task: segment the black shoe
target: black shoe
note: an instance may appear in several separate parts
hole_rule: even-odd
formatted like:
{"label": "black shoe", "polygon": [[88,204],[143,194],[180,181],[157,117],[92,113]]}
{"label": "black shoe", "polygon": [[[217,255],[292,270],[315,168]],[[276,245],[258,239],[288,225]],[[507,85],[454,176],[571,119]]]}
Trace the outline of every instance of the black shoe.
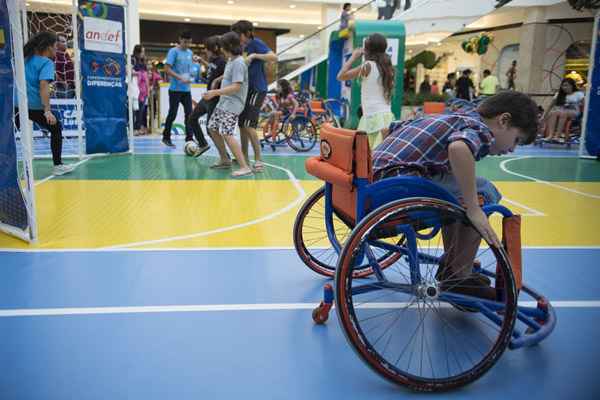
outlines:
{"label": "black shoe", "polygon": [[[438,268],[435,277],[437,281],[441,282],[450,278],[455,278],[451,275],[455,275],[451,272],[446,270],[444,260],[444,255],[440,259]],[[470,276],[476,277],[483,282],[484,285],[491,286],[491,280],[487,276],[480,273],[474,273]],[[481,268],[480,260],[474,260],[474,267]]]}
{"label": "black shoe", "polygon": [[162,142],[163,144],[169,147],[175,148],[175,146],[170,139],[164,138],[163,137]]}
{"label": "black shoe", "polygon": [[495,301],[496,299],[496,289],[490,286],[489,279],[479,274],[474,274],[464,278],[446,280],[441,283],[441,290],[488,300]]}
{"label": "black shoe", "polygon": [[196,158],[200,156],[204,153],[210,149],[210,145],[206,144],[205,146],[199,147],[197,151],[194,155]]}

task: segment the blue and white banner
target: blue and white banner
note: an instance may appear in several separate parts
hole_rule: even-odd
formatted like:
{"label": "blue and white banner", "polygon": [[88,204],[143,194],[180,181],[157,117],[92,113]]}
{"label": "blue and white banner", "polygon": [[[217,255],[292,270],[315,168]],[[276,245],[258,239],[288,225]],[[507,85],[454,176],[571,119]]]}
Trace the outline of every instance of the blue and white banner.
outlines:
{"label": "blue and white banner", "polygon": [[587,105],[587,117],[585,129],[585,149],[591,156],[600,156],[600,112],[591,112],[594,110],[600,110],[600,25],[598,22],[598,17],[596,17],[595,30],[594,35],[596,36],[594,42],[596,47],[593,49],[594,59],[592,61],[591,79],[589,83],[589,97]]}
{"label": "blue and white banner", "polygon": [[0,0],[0,123],[0,223],[22,230],[28,228],[28,217],[26,204],[19,183],[19,179],[13,118],[14,107],[12,94],[14,86],[10,21],[6,0]]}
{"label": "blue and white banner", "polygon": [[93,1],[79,0],[79,44],[81,52],[81,96],[83,104],[83,119],[86,129],[86,153],[115,153],[129,151],[129,145],[127,132],[128,124],[128,103],[126,79],[126,62],[124,24],[125,12],[122,6]]}
{"label": "blue and white banner", "polygon": [[[51,98],[50,103],[53,113],[62,124],[62,128],[63,136],[70,137],[78,136],[78,129],[76,111],[77,113],[77,99],[57,99]],[[40,137],[47,136],[48,132],[44,133],[38,125],[34,123],[33,126],[33,137]],[[85,126],[83,128],[85,131]]]}

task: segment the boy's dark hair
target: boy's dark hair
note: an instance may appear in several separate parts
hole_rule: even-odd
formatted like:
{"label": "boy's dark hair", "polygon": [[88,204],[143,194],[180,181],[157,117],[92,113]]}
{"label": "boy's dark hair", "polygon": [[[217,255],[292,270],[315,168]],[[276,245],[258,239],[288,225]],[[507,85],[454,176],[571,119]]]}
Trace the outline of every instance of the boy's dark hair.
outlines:
{"label": "boy's dark hair", "polygon": [[219,35],[214,35],[207,38],[205,44],[206,48],[210,51],[216,55],[221,55],[221,49],[222,45],[221,38]]}
{"label": "boy's dark hair", "polygon": [[192,36],[191,31],[187,30],[184,31],[183,31],[179,34],[179,38],[189,40],[187,39],[192,39]]}
{"label": "boy's dark hair", "polygon": [[344,3],[342,8],[344,9],[342,10],[348,10],[346,9],[351,7],[351,3],[347,3],[349,2],[345,3]]}
{"label": "boy's dark hair", "polygon": [[235,56],[242,55],[242,49],[239,35],[236,32],[232,31],[225,34],[221,37],[222,47],[225,50]]}
{"label": "boy's dark hair", "polygon": [[456,78],[456,74],[454,73],[448,73],[447,76],[447,80],[454,79]]}
{"label": "boy's dark hair", "polygon": [[253,22],[251,22],[247,20],[240,20],[235,23],[231,26],[231,30],[239,35],[243,34],[248,37],[253,38],[254,27],[252,23]]}
{"label": "boy's dark hair", "polygon": [[485,69],[483,72],[483,75],[486,76],[491,75],[491,71],[489,69]]}
{"label": "boy's dark hair", "polygon": [[478,106],[477,110],[480,115],[485,118],[493,118],[504,113],[510,113],[511,117],[510,126],[519,128],[525,133],[526,137],[525,141],[520,144],[530,144],[535,140],[538,130],[538,105],[528,95],[515,91],[505,91],[497,94],[486,99]]}
{"label": "boy's dark hair", "polygon": [[462,73],[463,76],[467,76],[471,74],[472,72],[472,70],[470,69],[465,69]]}

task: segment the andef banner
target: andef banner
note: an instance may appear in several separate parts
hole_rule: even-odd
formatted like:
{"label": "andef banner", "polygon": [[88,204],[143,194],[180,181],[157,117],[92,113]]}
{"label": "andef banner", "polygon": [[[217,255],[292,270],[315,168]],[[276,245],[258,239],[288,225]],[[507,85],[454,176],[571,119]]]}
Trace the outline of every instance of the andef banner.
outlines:
{"label": "andef banner", "polygon": [[123,24],[119,21],[89,17],[83,17],[84,39],[84,49],[90,51],[97,51],[120,54],[123,53]]}

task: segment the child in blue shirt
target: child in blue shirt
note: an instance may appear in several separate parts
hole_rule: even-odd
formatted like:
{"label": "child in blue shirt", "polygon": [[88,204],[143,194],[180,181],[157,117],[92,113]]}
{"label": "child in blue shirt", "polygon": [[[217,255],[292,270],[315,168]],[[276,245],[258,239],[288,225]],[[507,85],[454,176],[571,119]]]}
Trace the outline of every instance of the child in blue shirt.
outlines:
{"label": "child in blue shirt", "polygon": [[185,121],[186,141],[191,141],[193,137],[193,133],[189,121],[189,117],[192,111],[191,83],[193,82],[193,53],[189,48],[192,42],[191,34],[189,31],[185,31],[180,34],[179,43],[176,47],[170,49],[167,55],[165,66],[166,75],[170,77],[169,100],[169,111],[165,123],[162,142],[167,146],[171,147],[175,147],[171,140],[171,131],[172,125],[177,115],[179,104],[184,107]]}
{"label": "child in blue shirt", "polygon": [[239,34],[248,68],[249,91],[244,109],[239,117],[239,122],[242,150],[245,157],[248,158],[248,142],[250,141],[252,145],[255,157],[254,169],[260,173],[264,168],[261,158],[261,151],[260,142],[256,131],[260,110],[267,94],[267,80],[264,66],[266,62],[277,62],[278,58],[268,46],[260,39],[254,36],[254,25],[249,21],[241,20],[232,25],[231,30]]}
{"label": "child in blue shirt", "polygon": [[[54,166],[52,175],[63,175],[73,171],[73,166],[62,164],[62,130],[60,122],[51,111],[50,100],[50,84],[55,78],[55,66],[53,60],[55,56],[55,46],[57,42],[57,36],[50,32],[40,32],[29,40],[24,46],[25,68],[25,73],[27,88],[28,109],[29,119],[45,130],[50,131],[52,157]],[[15,122],[18,128],[20,122],[17,115]]]}

